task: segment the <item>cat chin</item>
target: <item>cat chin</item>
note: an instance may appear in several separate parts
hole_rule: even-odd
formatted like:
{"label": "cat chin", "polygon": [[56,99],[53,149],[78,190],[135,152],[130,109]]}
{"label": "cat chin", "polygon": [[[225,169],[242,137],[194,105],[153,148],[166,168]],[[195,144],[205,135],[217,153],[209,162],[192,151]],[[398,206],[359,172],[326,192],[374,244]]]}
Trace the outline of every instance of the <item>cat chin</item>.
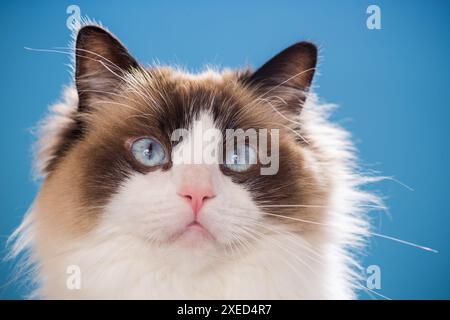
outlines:
{"label": "cat chin", "polygon": [[203,226],[197,222],[191,223],[173,236],[172,239],[173,242],[177,242],[188,247],[194,247],[192,248],[202,247],[216,241],[212,233]]}

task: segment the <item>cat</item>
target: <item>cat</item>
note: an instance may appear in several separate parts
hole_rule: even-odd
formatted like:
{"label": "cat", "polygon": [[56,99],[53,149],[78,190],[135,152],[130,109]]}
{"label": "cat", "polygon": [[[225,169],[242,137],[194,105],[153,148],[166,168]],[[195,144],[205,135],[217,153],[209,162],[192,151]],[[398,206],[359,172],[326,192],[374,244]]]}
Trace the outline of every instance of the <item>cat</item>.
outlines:
{"label": "cat", "polygon": [[[32,269],[31,276],[35,285],[31,298],[58,299],[355,299],[360,288],[357,255],[363,248],[369,234],[365,205],[378,201],[376,196],[361,189],[367,179],[358,172],[357,160],[349,133],[328,119],[334,105],[320,103],[311,86],[317,63],[318,48],[310,42],[299,42],[280,52],[254,71],[249,69],[216,71],[210,68],[196,75],[178,68],[155,65],[143,68],[114,35],[100,25],[84,24],[77,32],[74,45],[74,83],[64,90],[62,101],[54,106],[42,124],[36,148],[36,167],[42,179],[40,190],[23,222],[13,236],[15,240],[14,255],[25,253]],[[223,162],[211,163],[180,161],[180,150],[198,152],[192,141],[205,128],[224,133],[228,129],[269,129],[268,152],[276,166],[272,174],[263,174],[260,150],[247,141],[239,147],[223,148],[223,141],[217,147],[225,153]],[[78,270],[78,285],[73,288],[70,282],[71,270]],[[172,139],[173,132],[180,129],[187,133],[180,139]]]}

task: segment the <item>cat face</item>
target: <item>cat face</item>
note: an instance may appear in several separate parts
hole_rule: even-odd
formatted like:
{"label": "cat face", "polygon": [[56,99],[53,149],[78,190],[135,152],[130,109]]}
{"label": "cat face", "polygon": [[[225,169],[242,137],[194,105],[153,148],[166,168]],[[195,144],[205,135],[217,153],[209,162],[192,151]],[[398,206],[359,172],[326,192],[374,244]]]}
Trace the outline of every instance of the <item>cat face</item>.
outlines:
{"label": "cat face", "polygon": [[[45,164],[46,177],[37,202],[47,217],[65,236],[79,236],[100,230],[119,235],[127,235],[148,245],[202,252],[220,252],[232,248],[244,248],[264,235],[279,232],[305,233],[314,231],[314,225],[303,224],[294,218],[319,220],[322,214],[320,207],[327,195],[325,182],[317,176],[308,156],[313,147],[302,133],[299,117],[314,72],[317,51],[311,43],[298,43],[277,55],[256,71],[225,71],[221,73],[210,71],[195,75],[166,67],[142,67],[112,35],[99,27],[87,26],[79,31],[76,43],[76,80],[78,107],[48,149],[48,158]],[[267,133],[265,137],[258,135],[256,142],[246,140],[240,145],[235,146],[225,134],[229,129]],[[208,162],[196,157],[212,145],[215,162]],[[205,139],[205,132],[221,132],[218,140]],[[265,175],[263,169],[272,166],[275,170]],[[174,139],[174,131],[186,133]],[[268,156],[271,163],[260,161]]]}

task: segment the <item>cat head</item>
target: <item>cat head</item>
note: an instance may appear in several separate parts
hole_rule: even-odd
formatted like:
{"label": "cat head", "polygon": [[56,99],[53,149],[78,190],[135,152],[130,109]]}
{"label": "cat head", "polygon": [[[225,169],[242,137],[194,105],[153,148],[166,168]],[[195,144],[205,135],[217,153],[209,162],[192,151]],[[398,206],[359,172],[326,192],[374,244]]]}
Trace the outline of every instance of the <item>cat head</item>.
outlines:
{"label": "cat head", "polygon": [[[43,155],[45,179],[36,205],[61,234],[79,236],[101,229],[117,235],[125,234],[150,246],[182,247],[188,250],[224,250],[230,246],[254,241],[262,235],[282,231],[300,233],[312,232],[316,226],[299,222],[295,218],[320,218],[322,211],[319,207],[327,196],[327,186],[308,160],[314,147],[302,131],[302,108],[307,98],[316,65],[317,49],[313,44],[305,42],[294,44],[275,56],[256,71],[246,70],[217,72],[210,70],[194,75],[174,68],[157,66],[142,67],[113,35],[98,26],[85,26],[79,30],[76,40],[75,60],[76,104],[61,127],[54,131]],[[206,148],[212,161],[205,161],[203,155]],[[237,136],[243,133],[244,137],[239,145]],[[255,140],[248,137],[248,133],[256,133]],[[230,142],[229,130],[235,133]]]}

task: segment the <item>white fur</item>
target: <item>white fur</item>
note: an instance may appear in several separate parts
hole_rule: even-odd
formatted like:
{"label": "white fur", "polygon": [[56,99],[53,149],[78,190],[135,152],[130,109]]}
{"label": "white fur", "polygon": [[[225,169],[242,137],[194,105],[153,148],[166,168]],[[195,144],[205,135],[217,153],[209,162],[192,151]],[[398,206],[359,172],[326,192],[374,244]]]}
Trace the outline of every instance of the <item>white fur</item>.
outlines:
{"label": "white fur", "polygon": [[[316,149],[306,147],[304,157],[319,179],[323,174],[331,178],[332,195],[328,205],[326,234],[318,238],[309,238],[282,232],[263,237],[252,244],[253,248],[240,254],[233,253],[231,244],[227,250],[210,243],[201,247],[188,247],[184,241],[171,246],[163,244],[168,236],[182,229],[193,218],[189,206],[183,199],[174,197],[179,180],[184,171],[181,166],[165,172],[153,172],[146,175],[136,174],[130,177],[111,200],[97,228],[82,238],[64,245],[59,255],[53,258],[33,255],[35,230],[33,223],[35,212],[31,211],[15,235],[17,239],[15,254],[29,248],[33,262],[38,268],[39,287],[36,292],[38,297],[53,298],[102,298],[175,299],[219,298],[232,299],[240,298],[271,299],[283,298],[294,299],[354,299],[358,279],[352,252],[362,248],[363,240],[368,234],[363,205],[377,201],[376,197],[358,188],[367,181],[356,172],[354,152],[348,133],[327,120],[331,106],[318,104],[316,97],[310,96],[298,120],[302,125],[302,134]],[[206,203],[200,219],[222,245],[234,243],[237,230],[232,226],[249,224],[263,217],[251,200],[249,192],[219,172],[218,167],[204,165],[218,192],[216,197]],[[60,107],[64,112],[53,115],[43,125],[40,147],[51,144],[59,128],[63,128],[68,120],[65,116],[76,108],[73,87],[65,92],[66,99]],[[70,265],[78,265],[81,269],[81,290],[68,290],[66,268]],[[204,114],[201,121],[208,127],[213,125],[211,118]],[[190,142],[183,142],[180,147],[185,147]],[[47,162],[47,158],[41,156],[40,161]]]}

